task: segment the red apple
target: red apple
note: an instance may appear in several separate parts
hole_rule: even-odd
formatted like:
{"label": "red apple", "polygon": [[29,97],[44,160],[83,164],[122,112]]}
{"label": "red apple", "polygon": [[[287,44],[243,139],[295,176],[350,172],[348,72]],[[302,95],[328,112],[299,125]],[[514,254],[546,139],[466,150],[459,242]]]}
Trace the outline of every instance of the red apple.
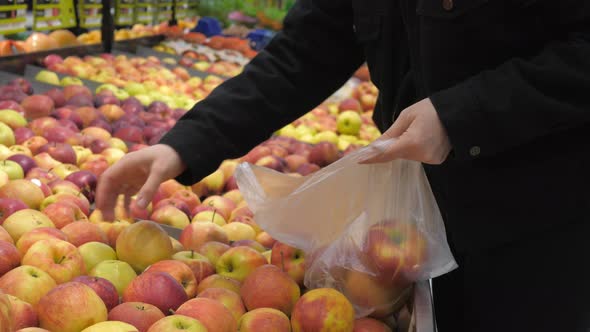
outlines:
{"label": "red apple", "polygon": [[221,255],[231,248],[228,244],[216,241],[207,241],[198,248],[198,252],[203,255],[214,265],[218,262],[217,261]]}
{"label": "red apple", "polygon": [[10,332],[14,331],[14,317],[11,302],[8,296],[1,291],[0,292],[0,332]]}
{"label": "red apple", "polygon": [[186,302],[179,307],[175,314],[182,315],[194,318],[201,322],[206,327],[208,331],[225,332],[233,332],[237,331],[237,324],[236,320],[230,311],[219,301],[212,299],[200,297],[192,299]]}
{"label": "red apple", "polygon": [[276,241],[272,248],[271,259],[271,264],[272,264],[280,268],[284,271],[298,284],[302,287],[305,273],[305,253],[300,249],[295,248],[283,243]]}
{"label": "red apple", "polygon": [[188,298],[192,298],[196,295],[197,285],[197,281],[190,267],[186,264],[180,261],[176,260],[163,260],[153,264],[148,267],[145,271],[154,272],[165,272],[171,275],[178,283],[182,285],[187,294]]}
{"label": "red apple", "polygon": [[290,276],[274,265],[263,265],[254,270],[244,281],[241,287],[240,294],[245,305],[248,311],[260,308],[271,308],[279,310],[289,316],[293,308],[301,295],[299,286]]}
{"label": "red apple", "polygon": [[156,322],[149,328],[148,332],[178,332],[182,331],[197,332],[207,332],[206,327],[202,323],[195,319],[187,316],[181,315],[172,315],[163,318]]}
{"label": "red apple", "polygon": [[207,277],[200,282],[197,288],[197,294],[201,294],[203,292],[207,289],[214,288],[222,288],[227,289],[237,294],[239,294],[241,286],[240,282],[232,278],[226,277],[218,274],[214,274]]}
{"label": "red apple", "polygon": [[49,97],[44,95],[33,95],[25,98],[21,103],[22,108],[24,109],[24,114],[27,119],[31,120],[43,117],[50,115],[54,108],[54,104],[53,100]]}
{"label": "red apple", "polygon": [[236,209],[232,211],[229,221],[231,222],[235,221],[238,217],[243,216],[247,216],[253,219],[254,215],[250,209],[246,206],[241,206],[243,207],[236,207]]}
{"label": "red apple", "polygon": [[175,192],[172,196],[173,199],[177,199],[182,201],[186,204],[189,211],[191,211],[197,207],[201,202],[198,196],[190,190],[186,189],[182,189],[184,190],[179,190]]}
{"label": "red apple", "polygon": [[30,327],[35,327],[39,325],[37,314],[33,306],[30,304],[12,295],[8,295],[12,308],[12,313],[14,320],[14,329],[16,330],[25,328]]}
{"label": "red apple", "polygon": [[17,145],[18,144],[23,145],[25,141],[35,136],[35,135],[32,130],[26,127],[20,127],[15,129],[14,130],[15,141]]}
{"label": "red apple", "polygon": [[329,288],[318,288],[303,294],[295,306],[291,315],[291,324],[294,331],[330,331],[334,330],[345,331],[352,331],[354,326],[355,314],[352,304],[348,301],[346,297],[336,290]]}
{"label": "red apple", "polygon": [[196,222],[191,224],[182,230],[179,240],[184,247],[188,250],[199,250],[200,247],[207,242],[212,241],[216,241],[227,244],[229,242],[228,237],[224,230],[219,226],[213,223],[205,222]]}
{"label": "red apple", "polygon": [[68,175],[65,179],[77,185],[81,190],[82,194],[84,194],[89,201],[92,202],[94,201],[95,192],[98,180],[97,181],[97,176],[93,173],[89,171],[85,170],[81,170]]}
{"label": "red apple", "polygon": [[11,198],[0,198],[0,226],[4,221],[4,220],[14,213],[14,212],[28,208],[27,205],[20,200]]}
{"label": "red apple", "polygon": [[126,302],[120,304],[111,310],[108,315],[108,321],[119,321],[127,323],[136,327],[139,332],[146,332],[157,321],[165,317],[161,310],[151,304],[139,302]]}
{"label": "red apple", "polygon": [[107,313],[109,311],[119,304],[119,296],[115,287],[110,281],[104,278],[87,276],[78,276],[71,281],[83,283],[85,284],[94,290],[98,296],[102,299],[107,309]]}
{"label": "red apple", "polygon": [[242,301],[240,295],[233,291],[225,288],[208,288],[199,293],[198,298],[206,298],[218,301],[224,305],[232,314],[236,321],[238,321],[242,315],[246,312],[246,310]]}
{"label": "red apple", "polygon": [[68,224],[61,229],[64,234],[68,237],[69,242],[78,247],[85,243],[92,242],[100,242],[108,244],[108,240],[107,236],[99,226],[93,223],[86,221],[75,221]]}
{"label": "red apple", "polygon": [[278,310],[270,308],[258,308],[260,309],[255,309],[248,312],[243,315],[238,322],[238,330],[241,332],[274,331],[272,332],[291,332],[291,324],[288,317],[282,312]]}
{"label": "red apple", "polygon": [[311,174],[319,170],[320,168],[317,164],[311,163],[305,163],[298,168],[296,172],[301,175],[304,176]]}
{"label": "red apple", "polygon": [[169,274],[165,272],[145,272],[133,279],[124,291],[123,298],[123,302],[143,302],[151,304],[157,307],[163,312],[169,313],[172,310],[177,310],[180,305],[188,300],[187,294],[183,287]]}
{"label": "red apple", "polygon": [[151,214],[150,219],[159,223],[167,225],[181,229],[183,229],[189,225],[190,221],[186,213],[182,211],[174,206],[170,205],[164,205],[159,208],[155,209]]}
{"label": "red apple", "polygon": [[9,271],[19,266],[20,264],[21,255],[17,249],[12,243],[4,241],[0,241],[0,277]]}
{"label": "red apple", "polygon": [[51,238],[38,241],[30,247],[22,259],[22,264],[34,266],[46,272],[59,284],[69,281],[85,272],[84,262],[83,258],[75,246],[65,241]]}
{"label": "red apple", "polygon": [[266,248],[272,248],[275,243],[277,242],[276,239],[272,238],[267,232],[261,231],[263,232],[258,233],[256,237],[256,241]]}
{"label": "red apple", "polygon": [[353,332],[393,332],[387,325],[380,321],[372,318],[364,317],[366,318],[360,318],[355,320]]}
{"label": "red apple", "polygon": [[15,162],[19,164],[23,170],[24,174],[27,174],[28,171],[33,168],[37,167],[36,162],[30,157],[26,155],[22,154],[14,154],[7,159]]}
{"label": "red apple", "polygon": [[31,230],[23,234],[19,239],[16,244],[16,248],[17,248],[21,256],[24,256],[30,247],[37,242],[44,239],[48,239],[52,238],[57,239],[64,241],[68,241],[67,235],[60,230],[52,227],[39,227]]}
{"label": "red apple", "polygon": [[338,148],[335,144],[328,142],[320,142],[313,146],[311,150],[308,158],[311,163],[316,164],[321,167],[327,166],[335,161],[339,158]]}
{"label": "red apple", "polygon": [[32,182],[28,180],[24,179],[16,179],[18,180],[13,180],[1,187],[0,188],[0,198],[8,198],[17,199],[21,201],[25,204],[32,209],[38,209],[45,198],[43,191],[36,185]]}
{"label": "red apple", "polygon": [[70,202],[63,201],[50,204],[44,208],[43,208],[42,212],[50,218],[53,223],[58,229],[62,229],[76,221],[87,218],[86,217],[79,208],[78,206]]}
{"label": "red apple", "polygon": [[187,265],[191,270],[197,282],[197,284],[207,277],[215,273],[215,268],[208,259],[204,256],[192,250],[190,251],[180,251],[176,253],[172,256],[172,259],[179,261]]}
{"label": "red apple", "polygon": [[32,180],[36,179],[43,183],[49,183],[55,180],[59,179],[59,177],[47,169],[39,168],[41,167],[37,167],[32,169],[27,173],[25,178],[28,180]]}
{"label": "red apple", "polygon": [[308,161],[307,157],[301,155],[293,154],[286,157],[285,156],[285,161],[288,169],[292,172],[296,172],[299,168],[299,167],[304,164],[309,162]]}
{"label": "red apple", "polygon": [[92,93],[89,88],[85,87],[86,86],[72,85],[68,85],[63,88],[64,96],[66,100],[68,100],[74,96],[80,94],[84,95],[88,97],[92,97]]}
{"label": "red apple", "polygon": [[64,94],[62,90],[57,88],[54,88],[49,90],[44,93],[46,95],[52,99],[55,107],[61,107],[66,104],[64,103],[66,102]]}
{"label": "red apple", "polygon": [[218,260],[216,264],[216,270],[218,274],[232,278],[233,278],[241,282],[244,280],[257,268],[268,263],[266,258],[259,252],[249,247],[240,246],[242,247],[233,247],[226,251]]}
{"label": "red apple", "polygon": [[123,140],[123,141],[132,143],[136,143],[141,144],[145,142],[144,139],[143,133],[141,128],[134,126],[130,126],[128,127],[121,128],[117,130],[116,130],[113,136]]}
{"label": "red apple", "polygon": [[80,331],[96,323],[107,320],[107,310],[105,305],[101,299],[91,287],[79,282],[67,282],[55,288],[45,295],[39,302],[37,309],[40,326],[51,331],[72,332]]}
{"label": "red apple", "polygon": [[202,205],[207,206],[213,207],[215,211],[217,211],[226,221],[230,218],[232,211],[236,208],[236,204],[230,199],[222,196],[214,195],[205,199],[202,203]]}
{"label": "red apple", "polygon": [[342,101],[338,106],[338,108],[339,112],[348,111],[346,110],[356,111],[360,113],[362,110],[361,104],[360,103],[357,99],[353,98],[347,98]]}
{"label": "red apple", "polygon": [[154,212],[159,209],[167,205],[173,206],[174,207],[182,212],[188,217],[191,213],[191,211],[188,206],[185,202],[179,199],[175,198],[166,198],[162,200],[161,200],[155,205],[153,206],[153,210]]}
{"label": "red apple", "polygon": [[46,152],[53,158],[63,163],[70,164],[76,164],[77,160],[76,154],[71,145],[64,143],[49,143],[40,147],[37,152],[40,153]]}
{"label": "red apple", "polygon": [[244,162],[252,163],[253,164],[263,157],[271,155],[272,151],[268,146],[263,146],[259,145],[254,148],[243,157],[240,159]]}
{"label": "red apple", "polygon": [[187,187],[182,185],[174,180],[168,180],[160,184],[152,200],[152,203],[155,208],[159,201],[168,198],[170,198],[178,191],[187,189]]}
{"label": "red apple", "polygon": [[0,227],[0,241],[3,241],[14,244],[14,241],[8,232],[2,227]]}
{"label": "red apple", "polygon": [[73,183],[73,182],[61,179],[57,179],[47,184],[48,185],[50,189],[52,194],[57,194],[63,192],[72,194],[76,195],[81,191],[80,187]]}

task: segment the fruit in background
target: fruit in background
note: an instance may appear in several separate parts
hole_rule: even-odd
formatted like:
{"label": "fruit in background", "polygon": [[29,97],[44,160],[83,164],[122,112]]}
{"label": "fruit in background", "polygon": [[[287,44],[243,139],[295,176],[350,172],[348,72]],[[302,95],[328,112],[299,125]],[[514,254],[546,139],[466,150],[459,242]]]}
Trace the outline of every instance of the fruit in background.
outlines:
{"label": "fruit in background", "polygon": [[78,247],[86,243],[91,242],[101,242],[107,244],[108,240],[107,236],[101,228],[97,225],[93,223],[86,221],[74,221],[61,229],[68,237],[69,242]]}
{"label": "fruit in background", "polygon": [[24,141],[22,145],[26,147],[30,150],[33,155],[35,155],[38,153],[38,149],[42,146],[48,143],[48,140],[41,136],[34,136]]}
{"label": "fruit in background", "polygon": [[327,166],[337,160],[339,156],[337,145],[329,142],[320,142],[312,147],[308,158],[310,163],[316,164],[321,167]]}
{"label": "fruit in background", "polygon": [[128,143],[144,143],[144,140],[143,133],[142,129],[136,126],[127,126],[129,127],[124,127],[117,130],[115,132],[113,136],[122,140]]}
{"label": "fruit in background", "polygon": [[173,253],[173,249],[167,233],[155,222],[143,220],[130,225],[121,232],[116,242],[116,253],[120,260],[127,262],[138,272],[142,272],[148,266],[158,261],[170,258]]}
{"label": "fruit in background", "polygon": [[63,164],[58,165],[50,171],[57,175],[60,179],[65,179],[67,176],[80,170],[78,167],[72,164],[63,163]]}
{"label": "fruit in background", "polygon": [[78,247],[78,250],[82,256],[84,261],[85,265],[87,271],[91,271],[95,266],[104,261],[111,260],[116,260],[117,258],[115,250],[107,244],[101,242],[97,242],[88,242]]}
{"label": "fruit in background", "polygon": [[193,318],[181,315],[172,315],[161,319],[152,325],[148,330],[148,332],[175,332],[179,331],[194,332],[207,332],[206,327],[202,323],[197,320]]}
{"label": "fruit in background", "polygon": [[291,332],[291,324],[288,317],[282,312],[278,310],[270,308],[257,308],[246,313],[238,320],[238,331],[243,332],[269,331],[280,332]]}
{"label": "fruit in background", "polygon": [[[29,156],[22,154],[15,154],[11,156],[7,160],[3,161],[0,167],[10,178],[10,174],[5,169],[5,168],[14,170],[13,174],[16,178],[14,179],[22,179],[28,171],[37,166],[34,160]],[[21,178],[18,168],[16,168],[6,161],[12,161],[17,163],[21,168],[23,174]]]}
{"label": "fruit in background", "polygon": [[355,319],[353,332],[392,332],[392,330],[384,323],[378,320],[371,318],[366,317],[364,318]]}
{"label": "fruit in background", "polygon": [[137,277],[137,275],[131,266],[125,262],[117,260],[104,260],[96,265],[90,272],[89,275],[91,276],[104,278],[110,281],[115,287],[119,296],[122,296],[124,291],[131,282],[133,280]]}
{"label": "fruit in background", "polygon": [[22,259],[22,264],[34,266],[46,272],[59,284],[67,282],[78,276],[83,274],[85,270],[83,258],[74,245],[62,240],[52,238],[39,241],[32,245]]}
{"label": "fruit in background", "polygon": [[49,274],[35,267],[26,265],[22,265],[9,271],[0,278],[0,291],[14,296],[26,302],[36,306],[40,299],[42,297],[52,289],[56,287],[56,284]]}
{"label": "fruit in background", "polygon": [[338,106],[338,111],[341,113],[345,111],[352,111],[360,113],[362,110],[361,104],[360,104],[359,100],[358,100],[354,98],[347,98],[340,102]]}
{"label": "fruit in background", "polygon": [[300,289],[297,283],[278,267],[273,265],[263,265],[254,270],[243,282],[240,290],[240,294],[248,311],[260,308],[271,308],[279,310],[289,316],[295,304],[300,297]]}
{"label": "fruit in background", "polygon": [[52,31],[48,35],[49,37],[54,40],[58,48],[59,47],[65,47],[79,45],[79,43],[76,37],[73,33],[68,30],[60,29]]}
{"label": "fruit in background", "polygon": [[237,323],[231,312],[221,303],[215,300],[207,298],[195,298],[186,302],[179,307],[175,314],[182,315],[194,318],[201,322],[207,329],[207,331],[226,332],[233,332],[237,331]]}
{"label": "fruit in background", "polygon": [[338,115],[337,120],[337,128],[339,133],[347,135],[357,135],[359,132],[362,124],[362,120],[358,112],[354,111],[344,111]]}
{"label": "fruit in background", "polygon": [[62,163],[69,164],[76,164],[77,159],[76,154],[71,145],[64,143],[49,143],[40,147],[37,151],[38,154],[45,152],[49,154],[53,158],[58,161]]}
{"label": "fruit in background", "polygon": [[[192,250],[190,251],[180,251],[176,253],[172,256],[172,259],[181,262],[189,267],[193,274],[197,283],[197,284],[207,277],[215,273],[215,268],[208,259],[204,256]],[[195,291],[196,293],[196,286]]]}
{"label": "fruit in background", "polygon": [[213,209],[219,213],[225,220],[229,219],[232,211],[236,208],[236,205],[231,199],[217,195],[213,195],[206,198],[202,203],[202,205],[213,207]]}
{"label": "fruit in background", "polygon": [[0,241],[3,241],[14,244],[14,241],[8,232],[2,227],[0,227]]}
{"label": "fruit in background", "polygon": [[54,227],[54,226],[50,219],[42,213],[36,210],[28,209],[24,209],[15,212],[6,219],[2,225],[2,226],[11,236],[16,244],[21,236],[27,232],[31,231],[32,229],[44,227]]}
{"label": "fruit in background", "polygon": [[199,222],[203,222],[208,223],[210,222],[222,227],[226,225],[227,223],[223,216],[218,213],[215,211],[210,210],[206,210],[198,213],[193,217],[191,222],[195,223]]}
{"label": "fruit in background", "polygon": [[368,230],[363,247],[363,251],[379,275],[383,280],[395,282],[415,280],[420,271],[427,259],[427,240],[417,228],[412,223],[395,221],[391,220],[382,222],[374,225]]}
{"label": "fruit in background", "polygon": [[164,260],[155,263],[149,266],[144,272],[165,272],[172,276],[183,288],[187,294],[188,298],[192,298],[196,295],[197,281],[190,267],[184,263],[176,260]]}
{"label": "fruit in background", "polygon": [[52,238],[67,241],[67,236],[62,232],[58,229],[50,227],[39,227],[41,228],[36,228],[24,233],[16,243],[16,247],[21,255],[24,256],[30,247],[35,243],[43,239],[48,239]]}
{"label": "fruit in background", "polygon": [[14,331],[14,321],[12,307],[11,302],[6,294],[0,291],[0,332],[10,332]]}
{"label": "fruit in background", "polygon": [[238,321],[241,316],[246,312],[246,310],[242,301],[239,294],[231,290],[224,288],[208,288],[199,293],[198,298],[206,298],[218,301],[224,305],[231,313],[235,320]]}
{"label": "fruit in background", "polygon": [[123,302],[143,302],[151,304],[157,307],[163,312],[168,313],[172,310],[177,310],[180,305],[188,300],[187,294],[181,284],[176,281],[171,275],[165,272],[148,272],[146,271],[131,281],[123,293]]}
{"label": "fruit in background", "polygon": [[25,144],[23,143],[29,139],[29,138],[34,137],[34,134],[32,130],[26,127],[21,127],[17,128],[13,131],[15,136],[15,142],[18,144]]}
{"label": "fruit in background", "polygon": [[222,226],[222,230],[223,229],[227,235],[230,242],[235,242],[243,240],[252,240],[254,241],[256,237],[256,233],[252,227],[244,223],[238,222],[233,222]]}
{"label": "fruit in background", "polygon": [[159,223],[167,225],[181,229],[183,229],[191,223],[187,215],[182,211],[174,206],[170,205],[165,205],[156,209],[151,215],[150,219]]}
{"label": "fruit in background", "polygon": [[38,319],[37,314],[35,310],[32,305],[12,295],[8,295],[9,300],[12,308],[12,314],[14,321],[14,330],[16,330],[28,327],[33,327],[38,326]]}
{"label": "fruit in background", "polygon": [[0,164],[0,170],[1,170],[7,174],[10,180],[24,179],[24,171],[20,164],[15,161],[8,159],[10,160],[3,160]]}
{"label": "fruit in background", "polygon": [[302,287],[305,273],[305,253],[300,249],[295,248],[284,243],[278,241],[272,246],[271,263],[272,264],[278,267],[288,274],[296,283]]}
{"label": "fruit in background", "polygon": [[19,252],[16,247],[12,243],[4,241],[0,241],[0,277],[9,271],[19,266],[20,264],[21,256]]}
{"label": "fruit in background", "polygon": [[183,190],[176,191],[172,196],[172,198],[178,199],[186,203],[188,209],[191,211],[198,206],[201,202],[198,196],[192,192],[193,191],[187,189],[183,189]]}
{"label": "fruit in background", "polygon": [[86,170],[81,170],[68,175],[64,180],[69,181],[77,185],[81,189],[81,193],[91,202],[93,202],[96,188],[97,184],[97,176],[91,172]]}
{"label": "fruit in background", "polygon": [[266,258],[256,250],[249,247],[235,247],[231,248],[221,255],[216,263],[216,270],[218,274],[232,278],[233,278],[241,282],[257,268],[260,266],[267,264]]}
{"label": "fruit in background", "polygon": [[122,108],[116,105],[111,104],[107,104],[99,107],[99,110],[104,117],[110,122],[116,121],[125,115],[125,113]]}
{"label": "fruit in background", "polygon": [[107,312],[119,304],[119,296],[115,287],[111,282],[106,279],[98,277],[83,276],[79,276],[71,280],[75,282],[80,282],[88,286],[93,289],[96,293],[103,301],[107,309]]}
{"label": "fruit in background", "polygon": [[49,116],[54,109],[54,104],[53,100],[49,97],[45,95],[33,95],[25,98],[21,103],[21,105],[24,110],[24,114],[27,119],[31,120]]}
{"label": "fruit in background", "polygon": [[221,193],[224,187],[225,183],[225,181],[224,176],[222,171],[218,169],[200,181],[204,183],[204,184],[210,194],[216,194]]}
{"label": "fruit in background", "polygon": [[27,205],[21,201],[17,199],[9,198],[0,198],[0,225],[11,215],[15,212],[21,210],[26,209]]}
{"label": "fruit in background", "polygon": [[216,289],[221,288],[229,290],[239,295],[241,284],[240,282],[232,278],[226,277],[218,274],[214,274],[207,277],[200,282],[197,288],[197,294],[200,294],[206,290],[212,288]]}
{"label": "fruit in background", "polygon": [[110,165],[105,157],[101,155],[91,155],[80,165],[80,169],[88,171],[92,173],[98,177],[107,170]]}
{"label": "fruit in background", "polygon": [[78,220],[86,218],[86,217],[81,211],[78,206],[69,202],[58,202],[47,205],[43,210],[42,208],[42,212],[51,219],[55,227],[59,229],[63,229],[68,225]]}
{"label": "fruit in background", "polygon": [[212,240],[213,241],[208,241],[204,243],[198,247],[198,252],[207,258],[209,262],[214,265],[216,264],[219,258],[224,253],[231,248],[230,246],[225,243],[220,242]]}
{"label": "fruit in background", "polygon": [[2,144],[6,146],[11,146],[15,144],[15,138],[13,130],[7,125],[1,122],[0,123],[0,144]]}
{"label": "fruit in background", "polygon": [[80,187],[73,183],[73,182],[61,179],[57,179],[47,184],[50,189],[52,194],[65,193],[69,193],[75,195],[77,195],[80,191]]}
{"label": "fruit in background", "polygon": [[126,302],[120,304],[111,310],[108,315],[108,321],[118,321],[127,323],[135,327],[140,332],[147,332],[148,328],[159,320],[165,317],[161,310],[151,304],[139,302]]}
{"label": "fruit in background", "polygon": [[37,308],[39,318],[40,326],[51,331],[70,332],[78,332],[96,323],[107,320],[107,310],[104,303],[92,288],[80,282],[68,282],[58,286],[45,295],[39,302]]}
{"label": "fruit in background", "polygon": [[57,73],[47,70],[40,70],[35,76],[35,80],[49,84],[56,85],[60,85],[60,80],[57,74]]}
{"label": "fruit in background", "polygon": [[77,206],[81,211],[84,216],[88,215],[90,210],[90,204],[86,197],[80,193],[76,195],[66,192],[62,192],[60,193],[54,194],[47,197],[41,202],[40,207],[41,210],[44,210],[48,205],[59,202],[65,202],[73,204]]}
{"label": "fruit in background", "polygon": [[60,85],[66,87],[64,86],[76,85],[80,86],[84,86],[84,84],[82,80],[80,78],[76,77],[68,76],[64,76],[59,82]]}
{"label": "fruit in background", "polygon": [[106,332],[104,331],[113,332],[138,332],[139,330],[133,326],[133,325],[118,321],[105,321],[93,325],[81,331],[82,332]]}
{"label": "fruit in background", "polygon": [[238,206],[232,213],[229,220],[232,222],[236,220],[238,218],[242,216],[246,216],[252,218],[253,218],[253,214],[251,210],[245,205],[240,207]]}
{"label": "fruit in background", "polygon": [[[243,201],[243,197],[240,191],[236,189],[232,190],[231,190],[223,194],[223,197],[227,198],[233,201],[236,205]],[[230,216],[231,218],[231,213]]]}
{"label": "fruit in background", "polygon": [[61,164],[61,162],[57,160],[50,156],[50,154],[46,152],[42,152],[34,156],[34,160],[38,165],[39,167],[47,170],[52,169],[57,166]]}
{"label": "fruit in background", "polygon": [[0,122],[1,122],[9,126],[13,130],[17,128],[24,127],[28,124],[26,120],[23,116],[16,111],[11,109],[1,109],[0,112]]}
{"label": "fruit in background", "polygon": [[185,227],[181,233],[179,240],[187,250],[197,250],[205,243],[211,241],[217,241],[223,243],[228,243],[228,237],[221,227],[213,223],[200,223],[191,223],[189,226]]}
{"label": "fruit in background", "polygon": [[295,306],[291,315],[291,323],[293,332],[316,331],[322,330],[347,331],[352,331],[354,326],[355,314],[352,304],[339,292],[330,288],[318,288],[303,294]]}

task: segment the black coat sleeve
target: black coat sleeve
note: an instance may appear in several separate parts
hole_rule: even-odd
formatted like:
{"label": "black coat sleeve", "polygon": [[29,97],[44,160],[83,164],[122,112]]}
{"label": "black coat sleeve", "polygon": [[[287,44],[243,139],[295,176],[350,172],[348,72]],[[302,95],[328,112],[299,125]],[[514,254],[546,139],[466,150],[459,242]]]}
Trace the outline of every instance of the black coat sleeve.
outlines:
{"label": "black coat sleeve", "polygon": [[548,29],[560,29],[562,37],[548,41],[540,53],[530,58],[514,58],[494,69],[482,72],[455,86],[432,95],[431,99],[448,134],[453,145],[455,159],[468,160],[475,157],[488,157],[531,142],[537,139],[562,131],[590,124],[590,3],[586,0],[564,0],[559,2],[543,0],[538,2],[550,13],[546,19]]}
{"label": "black coat sleeve", "polygon": [[349,2],[338,0],[299,0],[285,18],[283,31],[277,34],[270,44],[246,66],[241,74],[223,83],[206,98],[194,106],[160,141],[177,150],[188,169],[176,179],[183,184],[193,184],[209,174],[225,159],[242,156],[249,150],[272,135],[274,131],[291,122],[316,106],[346,82],[363,61],[363,52],[355,41],[351,6]]}

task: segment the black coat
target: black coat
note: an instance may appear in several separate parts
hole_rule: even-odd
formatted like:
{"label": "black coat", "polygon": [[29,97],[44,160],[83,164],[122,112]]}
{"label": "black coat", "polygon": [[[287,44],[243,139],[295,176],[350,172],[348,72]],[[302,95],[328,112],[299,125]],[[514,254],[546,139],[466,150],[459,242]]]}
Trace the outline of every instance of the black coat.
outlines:
{"label": "black coat", "polygon": [[381,91],[373,118],[382,131],[387,129],[400,111],[419,100],[430,96],[449,135],[453,148],[452,154],[442,166],[424,166],[444,216],[451,244],[459,251],[474,251],[545,231],[565,223],[589,222],[590,203],[590,0],[353,0],[300,0],[286,17],[283,31],[247,66],[242,74],[226,82],[191,110],[161,141],[177,150],[190,168],[177,179],[186,184],[194,183],[215,169],[223,159],[241,156],[280,128],[316,106],[345,82],[364,60],[368,62],[372,79]]}

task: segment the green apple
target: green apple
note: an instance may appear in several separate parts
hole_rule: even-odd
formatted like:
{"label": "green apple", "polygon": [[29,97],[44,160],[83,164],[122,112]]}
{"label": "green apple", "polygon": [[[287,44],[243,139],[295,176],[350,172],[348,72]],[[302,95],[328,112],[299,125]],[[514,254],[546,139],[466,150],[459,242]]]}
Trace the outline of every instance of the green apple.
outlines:
{"label": "green apple", "polygon": [[186,81],[186,84],[191,87],[196,88],[202,85],[202,78],[198,77],[191,77],[190,79]]}
{"label": "green apple", "polygon": [[359,132],[362,124],[362,120],[359,113],[354,111],[344,111],[338,115],[337,120],[337,129],[339,133],[349,135],[357,135]]}
{"label": "green apple", "polygon": [[25,127],[27,124],[27,122],[23,115],[22,115],[16,111],[9,109],[2,109],[4,110],[0,110],[0,122],[7,124],[7,125],[13,129],[21,127]]}
{"label": "green apple", "polygon": [[135,82],[129,82],[124,86],[124,90],[131,96],[142,95],[148,92],[146,88],[143,84]]}
{"label": "green apple", "polygon": [[298,138],[299,141],[310,144],[314,144],[316,143],[316,139],[315,139],[314,135],[310,134],[306,134]]}
{"label": "green apple", "polygon": [[129,93],[123,89],[118,89],[113,92],[115,96],[116,97],[120,100],[124,100],[130,97]]}
{"label": "green apple", "polygon": [[340,151],[345,151],[352,143],[352,142],[345,140],[344,140],[341,138],[340,137],[337,146]]}
{"label": "green apple", "polygon": [[176,65],[177,63],[177,62],[174,58],[168,57],[163,59],[162,58],[162,62],[167,63],[165,64]]}
{"label": "green apple", "polygon": [[144,86],[147,91],[156,91],[158,88],[158,84],[153,81],[147,81],[143,83]]}
{"label": "green apple", "polygon": [[65,76],[67,77],[63,77],[60,81],[60,85],[65,87],[66,86],[73,85],[84,86],[84,84],[81,80],[80,78],[69,76]]}
{"label": "green apple", "polygon": [[337,115],[339,113],[339,109],[337,104],[332,104],[328,106],[329,113],[332,115]]}
{"label": "green apple", "polygon": [[295,126],[293,124],[289,124],[285,126],[278,131],[278,135],[288,137],[296,138],[298,137]]}
{"label": "green apple", "polygon": [[108,260],[117,260],[116,252],[113,248],[106,244],[101,242],[87,242],[78,247],[78,249],[84,260],[87,272],[91,270],[97,265],[101,262]]}
{"label": "green apple", "polygon": [[97,94],[104,90],[109,90],[113,92],[114,93],[119,89],[118,87],[112,84],[102,84],[96,88],[95,93]]}
{"label": "green apple", "polygon": [[172,315],[161,319],[155,322],[149,329],[149,331],[156,332],[175,332],[179,331],[188,332],[207,332],[208,330],[200,321],[194,318],[182,315]]}
{"label": "green apple", "polygon": [[24,172],[21,166],[17,162],[10,160],[4,160],[0,162],[0,170],[4,171],[8,175],[10,180],[23,179],[24,177]]}
{"label": "green apple", "polygon": [[300,137],[305,135],[308,134],[314,135],[318,132],[314,128],[304,125],[299,125],[295,130],[297,135]]}
{"label": "green apple", "polygon": [[317,133],[314,137],[315,143],[324,142],[328,142],[332,143],[336,145],[338,144],[338,136],[335,132],[331,131],[323,131],[319,133]]}
{"label": "green apple", "polygon": [[13,151],[9,148],[6,146],[2,144],[0,144],[0,160],[4,160],[13,155]]}
{"label": "green apple", "polygon": [[60,85],[60,81],[58,75],[54,72],[53,72],[46,70],[41,70],[36,74],[35,79],[35,80],[46,83],[54,85]]}
{"label": "green apple", "polygon": [[205,72],[208,70],[211,65],[209,62],[204,61],[200,61],[195,63],[194,62],[193,67],[194,69]]}
{"label": "green apple", "polygon": [[359,140],[355,143],[360,145],[362,146],[366,146],[370,144],[370,142],[366,140]]}
{"label": "green apple", "polygon": [[73,145],[75,146],[71,146],[76,154],[77,162],[76,160],[77,165],[81,165],[89,156],[93,154],[91,150],[88,148],[81,146],[77,145]]}
{"label": "green apple", "polygon": [[134,95],[135,98],[140,101],[140,102],[143,106],[147,106],[151,104],[153,102],[153,98],[150,95],[146,94],[137,94],[139,95]]}
{"label": "green apple", "polygon": [[6,124],[1,122],[0,123],[0,144],[2,144],[8,147],[9,147],[15,144],[15,138],[13,130]]}
{"label": "green apple", "polygon": [[117,290],[118,294],[121,296],[129,284],[137,275],[131,266],[127,263],[122,261],[116,260],[104,260],[96,265],[90,272],[89,275],[91,276],[104,278],[110,281],[114,285]]}

